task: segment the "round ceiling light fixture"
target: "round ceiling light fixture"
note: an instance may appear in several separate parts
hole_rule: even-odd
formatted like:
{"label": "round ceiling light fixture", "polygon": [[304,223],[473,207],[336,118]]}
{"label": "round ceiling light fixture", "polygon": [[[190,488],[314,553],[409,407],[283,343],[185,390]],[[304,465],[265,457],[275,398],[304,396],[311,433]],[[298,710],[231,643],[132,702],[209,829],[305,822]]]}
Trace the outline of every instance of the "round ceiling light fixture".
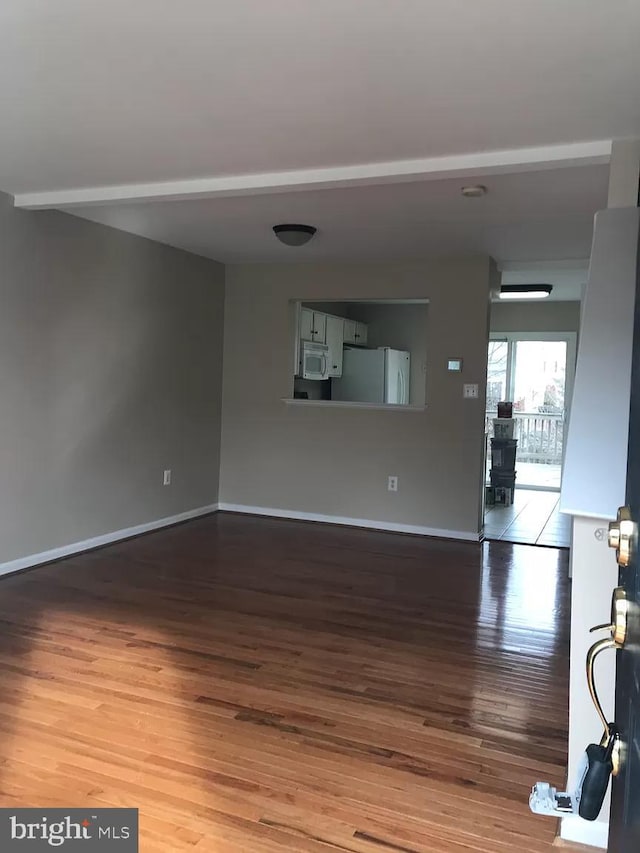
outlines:
{"label": "round ceiling light fixture", "polygon": [[273,227],[273,230],[277,238],[286,245],[291,246],[302,246],[309,242],[315,234],[317,230],[315,227],[302,224],[281,224]]}
{"label": "round ceiling light fixture", "polygon": [[466,198],[479,198],[487,194],[488,191],[486,186],[482,185],[468,185],[461,188],[462,195]]}

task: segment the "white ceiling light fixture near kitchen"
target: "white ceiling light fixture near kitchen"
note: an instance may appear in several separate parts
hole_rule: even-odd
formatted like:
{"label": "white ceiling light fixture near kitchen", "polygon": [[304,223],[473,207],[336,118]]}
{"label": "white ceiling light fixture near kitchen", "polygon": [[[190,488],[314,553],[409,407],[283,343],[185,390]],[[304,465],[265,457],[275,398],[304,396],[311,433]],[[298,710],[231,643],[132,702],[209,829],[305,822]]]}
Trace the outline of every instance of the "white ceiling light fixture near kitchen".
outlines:
{"label": "white ceiling light fixture near kitchen", "polygon": [[547,298],[551,294],[553,287],[549,284],[524,284],[520,285],[503,285],[500,291],[499,298],[502,300],[522,300]]}

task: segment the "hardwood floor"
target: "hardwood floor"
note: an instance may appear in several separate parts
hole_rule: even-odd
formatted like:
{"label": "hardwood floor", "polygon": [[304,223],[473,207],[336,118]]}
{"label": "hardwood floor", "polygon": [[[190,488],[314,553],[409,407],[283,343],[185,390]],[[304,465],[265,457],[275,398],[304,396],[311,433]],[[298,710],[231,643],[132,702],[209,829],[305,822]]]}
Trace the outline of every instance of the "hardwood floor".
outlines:
{"label": "hardwood floor", "polygon": [[543,778],[563,787],[566,767],[569,603],[565,552],[496,542],[477,545],[310,524],[219,514],[0,580],[0,724],[2,732],[1,794],[4,806],[127,806],[140,808],[141,851],[169,851],[279,853],[283,851],[385,853],[517,853],[551,852],[557,822],[528,813],[530,785]]}

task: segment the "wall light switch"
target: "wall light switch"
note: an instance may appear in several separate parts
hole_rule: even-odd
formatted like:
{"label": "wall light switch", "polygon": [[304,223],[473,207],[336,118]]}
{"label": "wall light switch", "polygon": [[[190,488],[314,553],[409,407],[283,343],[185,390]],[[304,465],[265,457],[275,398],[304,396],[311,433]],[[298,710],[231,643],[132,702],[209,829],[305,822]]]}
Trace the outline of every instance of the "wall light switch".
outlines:
{"label": "wall light switch", "polygon": [[479,384],[463,384],[463,397],[467,399],[477,399],[479,396]]}
{"label": "wall light switch", "polygon": [[165,469],[163,473],[163,486],[167,486],[171,484],[171,469]]}

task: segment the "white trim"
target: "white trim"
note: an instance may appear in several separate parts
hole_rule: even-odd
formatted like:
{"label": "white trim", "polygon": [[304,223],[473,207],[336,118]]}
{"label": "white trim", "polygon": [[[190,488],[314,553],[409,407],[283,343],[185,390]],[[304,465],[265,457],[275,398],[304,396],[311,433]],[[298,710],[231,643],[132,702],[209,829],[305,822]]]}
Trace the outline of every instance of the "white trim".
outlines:
{"label": "white trim", "polygon": [[303,190],[308,188],[325,189],[343,186],[364,186],[380,184],[481,176],[610,163],[612,140],[596,141],[469,153],[427,158],[255,174],[245,174],[151,183],[137,183],[15,194],[14,206],[33,209],[58,208],[86,205],[120,203],[126,201],[153,201],[242,196]]}
{"label": "white trim", "polygon": [[76,542],[46,551],[19,558],[0,564],[0,576],[57,560],[108,544],[133,537],[147,532],[166,527],[204,515],[218,511],[218,504],[211,504],[187,511],[173,516],[163,518],[100,535],[87,540]]}
{"label": "white trim", "polygon": [[583,819],[576,815],[572,815],[562,819],[561,826],[560,836],[563,840],[588,845],[606,850],[608,845],[609,822],[600,821],[590,822]]}
{"label": "white trim", "polygon": [[407,533],[426,536],[476,542],[480,542],[480,534],[467,531],[458,531],[392,522],[368,520],[359,518],[344,517],[277,508],[260,507],[220,502],[217,508],[222,511],[289,519],[310,521],[393,532]]}
{"label": "white trim", "polygon": [[603,514],[591,512],[586,513],[583,507],[574,509],[572,508],[559,507],[558,511],[562,514],[574,517],[588,518],[590,519],[601,520],[607,522],[616,521],[610,514]]}
{"label": "white trim", "polygon": [[565,341],[569,343],[577,338],[577,331],[490,331],[490,338],[500,341],[545,341],[551,342],[558,341]]}
{"label": "white trim", "polygon": [[506,260],[498,263],[498,269],[502,272],[529,272],[532,270],[553,272],[558,270],[581,271],[588,272],[590,259],[589,257],[571,259],[540,261],[536,260],[522,261],[512,261]]}
{"label": "white trim", "polygon": [[323,407],[369,409],[389,411],[422,412],[427,410],[427,406],[395,404],[388,403],[384,404],[376,403],[326,400],[288,398],[281,398],[281,401],[288,405],[299,405],[305,407],[314,406]]}

